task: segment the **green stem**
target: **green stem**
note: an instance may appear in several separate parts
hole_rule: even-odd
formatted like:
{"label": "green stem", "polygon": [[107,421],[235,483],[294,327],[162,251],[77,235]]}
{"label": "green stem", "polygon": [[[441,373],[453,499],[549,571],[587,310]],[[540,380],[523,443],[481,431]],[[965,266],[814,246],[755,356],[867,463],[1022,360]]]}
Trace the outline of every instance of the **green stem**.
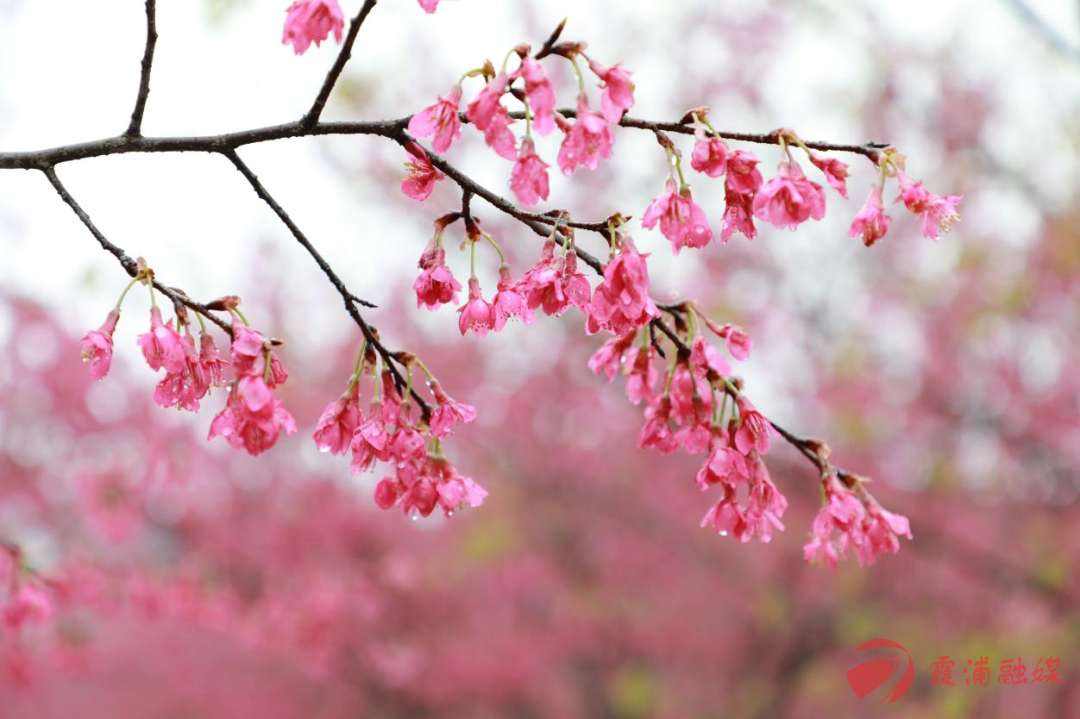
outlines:
{"label": "green stem", "polygon": [[347,388],[347,392],[351,392],[354,387],[358,382],[362,372],[363,360],[366,352],[367,340],[365,339],[362,343],[356,363],[355,368]]}
{"label": "green stem", "polygon": [[474,241],[470,241],[470,249],[471,253],[470,260],[470,270],[471,272],[470,277],[474,279],[476,278],[475,270],[476,242]]}
{"label": "green stem", "polygon": [[195,315],[199,323],[202,335],[207,333],[207,328],[204,321],[202,316],[200,312],[195,312]]}
{"label": "green stem", "polygon": [[245,326],[250,326],[250,324],[246,317],[239,308],[235,307],[231,309],[236,315],[240,317]]}
{"label": "green stem", "polygon": [[569,59],[573,66],[579,89],[579,93],[583,95],[586,94],[585,84],[582,72],[575,56]]}
{"label": "green stem", "polygon": [[270,349],[266,349],[264,353],[265,357],[265,361],[264,382],[269,384],[272,373],[272,353]]}
{"label": "green stem", "polygon": [[122,305],[128,293],[133,286],[142,279],[142,275],[139,274],[126,286],[119,298],[115,306],[115,310],[119,313]]}
{"label": "green stem", "polygon": [[532,115],[530,107],[527,98],[522,100],[525,110],[525,117],[526,127],[525,136],[531,138],[531,123]]}
{"label": "green stem", "polygon": [[482,236],[491,244],[498,254],[501,264],[505,264],[506,262],[505,257],[499,246],[493,238],[487,232],[481,232]]}
{"label": "green stem", "polygon": [[435,380],[434,376],[422,361],[417,357],[415,361],[417,366],[422,370],[429,382]]}

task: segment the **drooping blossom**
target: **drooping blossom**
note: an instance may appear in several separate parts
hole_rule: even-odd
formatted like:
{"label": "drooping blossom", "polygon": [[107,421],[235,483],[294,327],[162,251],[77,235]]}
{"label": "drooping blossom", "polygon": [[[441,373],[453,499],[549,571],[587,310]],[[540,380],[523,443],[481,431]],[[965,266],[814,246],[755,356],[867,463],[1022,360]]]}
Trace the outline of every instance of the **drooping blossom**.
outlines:
{"label": "drooping blossom", "polygon": [[725,181],[725,212],[723,217],[721,239],[726,243],[737,231],[752,240],[757,234],[753,219],[753,204],[755,196],[764,181],[757,167],[759,160],[752,152],[736,150],[729,153],[727,161],[727,175]]}
{"label": "drooping blossom", "polygon": [[469,297],[467,302],[458,310],[460,314],[459,321],[459,329],[463,337],[469,329],[478,336],[482,337],[495,327],[495,313],[491,304],[482,297],[478,279],[472,276],[469,280]]}
{"label": "drooping blossom", "polygon": [[398,468],[395,476],[382,479],[375,488],[375,501],[380,508],[389,509],[399,505],[406,514],[416,518],[429,516],[439,506],[447,517],[465,506],[479,507],[487,495],[487,491],[472,479],[461,475],[444,457],[428,454],[422,461],[412,462]]}
{"label": "drooping blossom", "polygon": [[572,125],[560,116],[556,116],[556,122],[566,135],[560,148],[558,159],[558,165],[565,175],[571,175],[581,165],[593,170],[597,168],[601,159],[611,158],[614,140],[614,136],[606,119],[601,114],[591,111],[587,97],[583,94],[578,97],[576,120]]}
{"label": "drooping blossom", "polygon": [[445,252],[440,239],[437,235],[429,244],[421,256],[418,265],[421,271],[414,284],[417,300],[417,308],[424,306],[433,311],[444,304],[452,303],[456,305],[458,301],[457,292],[463,288],[445,263]]}
{"label": "drooping blossom", "polygon": [[529,325],[534,321],[534,310],[529,307],[527,299],[522,293],[518,285],[513,282],[508,265],[504,263],[499,270],[500,276],[497,287],[497,292],[491,303],[494,311],[494,331],[500,331],[509,319],[515,317],[519,318],[524,324]]}
{"label": "drooping blossom", "polygon": [[[746,459],[747,482],[749,487],[745,505],[741,505],[734,485],[725,481],[733,475],[728,475],[720,482],[724,487],[724,496],[717,505],[710,509],[701,522],[702,527],[709,526],[722,535],[732,536],[745,543],[755,538],[764,543],[770,542],[774,528],[783,531],[782,517],[788,505],[787,500],[771,480],[760,456],[755,452]],[[714,455],[710,455],[709,467]],[[741,476],[735,478],[741,481]]]}
{"label": "drooping blossom", "polygon": [[753,346],[752,339],[737,325],[726,324],[721,327],[716,327],[710,320],[706,323],[715,331],[717,335],[725,340],[726,346],[729,352],[736,360],[743,361],[747,361]]}
{"label": "drooping blossom", "polygon": [[461,125],[459,115],[459,106],[462,94],[461,84],[453,86],[445,96],[439,96],[437,102],[413,116],[408,125],[408,132],[418,138],[433,136],[432,147],[441,154],[448,149],[453,141],[461,137]]}
{"label": "drooping blossom", "polygon": [[679,362],[671,376],[669,389],[672,405],[672,420],[680,425],[709,424],[712,397],[709,383],[701,369],[695,365],[693,372],[684,362]]}
{"label": "drooping blossom", "polygon": [[601,99],[601,103],[604,119],[613,124],[618,124],[624,113],[634,105],[634,83],[630,80],[631,72],[624,69],[617,64],[607,68],[590,59],[589,64],[591,70],[602,82],[603,91]]}
{"label": "drooping blossom", "polygon": [[359,474],[371,468],[376,460],[385,462],[390,460],[389,436],[385,426],[383,405],[377,394],[371,401],[367,415],[354,432],[350,444],[351,458],[350,467],[352,474]]}
{"label": "drooping blossom", "polygon": [[226,407],[213,419],[207,438],[223,437],[233,448],[242,449],[255,456],[273,447],[282,432],[290,435],[296,432],[295,421],[279,400],[273,394],[271,389],[262,377],[249,376],[239,380],[232,385]]}
{"label": "drooping blossom", "polygon": [[750,476],[745,456],[732,447],[728,434],[722,428],[713,428],[709,449],[709,454],[695,476],[695,480],[699,487],[704,491],[718,484],[722,484],[734,488],[742,484],[748,483]]}
{"label": "drooping blossom", "polygon": [[632,404],[638,405],[643,401],[648,405],[652,404],[655,398],[655,389],[659,376],[654,360],[657,352],[649,345],[644,347],[640,346],[632,347],[627,354],[626,363],[630,368],[626,386],[628,397]]}
{"label": "drooping blossom", "polygon": [[400,403],[398,417],[395,423],[394,431],[389,435],[387,447],[390,461],[399,467],[421,460],[426,453],[425,440],[412,418],[412,404],[410,400]]}
{"label": "drooping blossom", "polygon": [[286,10],[287,14],[282,41],[283,44],[292,44],[297,55],[303,54],[313,42],[317,47],[333,32],[337,41],[341,42],[344,25],[344,15],[337,0],[297,0]]}
{"label": "drooping blossom", "polygon": [[224,383],[224,369],[229,363],[221,359],[219,351],[213,338],[209,333],[203,331],[200,335],[200,349],[198,365],[198,370],[202,375],[202,381],[209,387],[222,387]]}
{"label": "drooping blossom", "polygon": [[736,401],[739,411],[740,421],[734,435],[734,443],[737,449],[747,456],[754,450],[761,454],[767,453],[770,447],[770,437],[776,434],[769,420],[754,408],[750,401],[739,395]]}
{"label": "drooping blossom", "polygon": [[666,184],[666,191],[654,200],[642,217],[642,223],[645,228],[653,229],[659,221],[661,233],[672,243],[674,254],[678,254],[682,247],[687,246],[697,248],[703,247],[713,240],[713,235],[705,215],[701,208],[693,201],[689,187],[678,188],[673,178],[669,177]]}
{"label": "drooping blossom", "polygon": [[139,336],[137,341],[148,364],[155,372],[163,368],[170,373],[180,372],[184,369],[187,359],[187,347],[179,333],[171,324],[165,325],[162,321],[160,309],[154,305],[151,309],[151,326],[150,331]]}
{"label": "drooping blossom", "polygon": [[670,425],[670,418],[672,406],[670,397],[665,395],[660,398],[656,405],[647,407],[645,411],[646,422],[639,435],[638,446],[643,449],[655,449],[662,454],[670,454],[676,451],[679,446]]}
{"label": "drooping blossom", "polygon": [[199,356],[193,338],[188,331],[182,338],[184,348],[185,360],[179,371],[169,371],[157,385],[153,396],[155,403],[164,408],[169,408],[175,406],[191,412],[198,412],[200,405],[199,400],[207,393],[210,387],[206,374],[201,370]]}
{"label": "drooping blossom", "polygon": [[437,380],[431,380],[430,387],[437,404],[431,415],[430,424],[431,435],[436,438],[444,438],[448,436],[458,427],[474,420],[477,415],[476,409],[470,405],[456,401],[445,392]]}
{"label": "drooping blossom", "polygon": [[811,163],[824,173],[827,183],[843,197],[847,198],[846,180],[850,175],[848,164],[836,158],[811,152],[809,156]]}
{"label": "drooping blossom", "polygon": [[106,376],[110,368],[113,351],[113,335],[119,319],[119,311],[113,310],[108,313],[106,319],[99,329],[88,332],[81,341],[81,356],[83,361],[89,364],[91,377],[95,380],[99,380]]}
{"label": "drooping blossom", "polygon": [[[232,326],[233,340],[231,347],[231,364],[237,378],[254,377],[262,379],[270,389],[286,382],[289,376],[280,360],[272,349],[272,344],[258,331],[253,329],[234,317]],[[266,370],[268,360],[270,364],[270,372]]]}
{"label": "drooping blossom", "polygon": [[533,116],[532,125],[538,134],[546,136],[554,129],[555,125],[553,112],[556,104],[556,96],[552,85],[541,64],[529,56],[522,58],[521,65],[514,75],[524,78],[525,84],[525,91],[528,102],[529,109]]}
{"label": "drooping blossom", "polygon": [[722,138],[714,136],[707,136],[703,130],[699,129],[695,133],[696,140],[691,157],[691,167],[695,170],[711,177],[718,177],[726,173],[729,148]]}
{"label": "drooping blossom", "polygon": [[793,230],[809,219],[820,220],[825,215],[825,194],[822,186],[807,179],[797,163],[789,161],[783,161],[779,164],[777,176],[766,182],[756,194],[753,204],[754,215],[760,219],[769,222],[778,228],[789,228]]}
{"label": "drooping blossom", "polygon": [[962,200],[963,196],[942,196],[926,191],[921,182],[912,181],[904,172],[898,172],[900,192],[897,202],[902,201],[907,209],[914,214],[923,216],[923,235],[929,239],[937,240],[941,232],[948,232],[953,222],[959,221],[958,206]]}
{"label": "drooping blossom", "polygon": [[536,265],[524,274],[518,284],[518,290],[526,297],[530,310],[541,306],[545,313],[552,316],[560,316],[571,306],[575,306],[584,311],[588,311],[591,295],[591,288],[588,281],[583,274],[578,271],[576,251],[572,248],[563,256],[555,257],[555,241],[549,238],[542,247],[541,258]]}
{"label": "drooping blossom", "polygon": [[501,156],[509,160],[515,160],[517,156],[517,146],[516,139],[509,127],[514,121],[500,102],[510,78],[504,73],[500,73],[467,105],[466,117],[476,128],[484,133],[486,143]]}
{"label": "drooping blossom", "polygon": [[906,517],[886,511],[872,498],[864,494],[862,498],[833,475],[823,481],[825,503],[813,522],[811,540],[803,547],[805,557],[808,562],[834,570],[849,546],[854,548],[860,566],[872,565],[880,554],[898,552],[900,535],[912,538],[910,524]]}
{"label": "drooping blossom", "polygon": [[333,455],[343,455],[349,450],[353,435],[364,419],[359,403],[359,381],[354,379],[345,393],[325,408],[320,417],[312,437],[321,452],[328,452]]}
{"label": "drooping blossom", "polygon": [[547,173],[548,166],[535,151],[535,146],[531,138],[526,137],[521,141],[520,151],[511,173],[510,186],[522,206],[529,207],[535,206],[541,199],[547,200],[549,195],[549,179]]}
{"label": "drooping blossom", "polygon": [[874,185],[870,195],[862,209],[856,215],[849,230],[848,237],[862,237],[865,246],[870,247],[886,235],[891,219],[884,211],[882,203],[882,186]]}
{"label": "drooping blossom", "polygon": [[422,201],[427,199],[433,191],[434,183],[445,178],[444,174],[435,168],[427,154],[420,146],[413,142],[408,142],[405,148],[413,158],[405,163],[408,174],[401,184],[402,190],[405,194],[417,200]]}
{"label": "drooping blossom", "polygon": [[590,335],[604,329],[619,336],[643,326],[660,314],[649,294],[649,277],[646,259],[649,255],[639,253],[630,237],[623,236],[620,241],[619,252],[604,266],[603,281],[597,286],[588,309],[586,330]]}
{"label": "drooping blossom", "polygon": [[593,354],[588,363],[589,369],[597,375],[603,374],[609,382],[613,381],[615,376],[622,370],[624,356],[638,334],[634,331],[629,331],[623,335],[607,341]]}
{"label": "drooping blossom", "polygon": [[704,337],[699,335],[694,340],[690,357],[690,363],[704,375],[707,375],[710,370],[719,375],[725,376],[730,375],[732,371],[730,365],[717,349],[707,342]]}

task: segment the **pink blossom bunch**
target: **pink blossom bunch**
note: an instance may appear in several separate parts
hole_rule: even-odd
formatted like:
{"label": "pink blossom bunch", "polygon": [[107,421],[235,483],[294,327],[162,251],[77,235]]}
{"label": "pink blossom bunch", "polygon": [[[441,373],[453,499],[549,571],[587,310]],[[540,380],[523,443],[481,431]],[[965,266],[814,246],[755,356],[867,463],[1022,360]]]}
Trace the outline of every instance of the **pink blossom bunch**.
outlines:
{"label": "pink blossom bunch", "polygon": [[510,118],[506,109],[501,103],[501,98],[507,89],[510,79],[506,73],[500,73],[486,85],[484,89],[467,106],[466,117],[477,129],[484,133],[486,143],[501,156],[509,160],[515,160],[517,156],[517,146],[515,137],[509,126],[515,121]]}
{"label": "pink blossom bunch", "polygon": [[565,134],[558,156],[558,165],[565,175],[571,175],[580,165],[592,170],[597,168],[601,159],[607,159],[612,156],[614,137],[607,119],[602,114],[591,111],[587,96],[580,94],[578,100],[575,122],[571,124],[560,115],[556,115],[556,122]]}
{"label": "pink blossom bunch", "polygon": [[652,229],[659,222],[662,235],[672,243],[673,253],[677,255],[684,246],[700,248],[712,241],[713,235],[704,212],[693,200],[689,187],[685,185],[677,188],[674,178],[668,176],[665,192],[655,199],[647,209],[642,218],[642,225],[646,228]]}
{"label": "pink blossom bunch", "polygon": [[757,218],[769,222],[780,229],[787,228],[794,230],[802,223],[810,219],[819,220],[823,218],[825,213],[825,194],[822,186],[807,179],[798,164],[790,160],[786,160],[779,163],[778,174],[759,189],[753,200],[753,213]]}
{"label": "pink blossom bunch", "polygon": [[529,309],[534,310],[540,306],[547,315],[560,316],[571,306],[576,306],[584,312],[588,312],[592,291],[588,281],[577,269],[577,253],[572,247],[559,257],[555,256],[556,242],[549,238],[542,247],[540,261],[524,274],[517,284],[517,291],[526,298]]}
{"label": "pink blossom bunch", "polygon": [[435,454],[426,454],[423,459],[398,466],[394,477],[384,477],[375,487],[375,501],[380,508],[386,510],[399,505],[406,514],[415,518],[430,516],[437,506],[448,517],[466,506],[475,507],[481,506],[488,492],[471,478],[460,475],[455,467],[442,456]]}
{"label": "pink blossom bunch", "polygon": [[414,288],[417,298],[417,309],[424,305],[430,310],[438,309],[442,304],[458,303],[458,291],[462,290],[462,286],[445,263],[445,250],[442,244],[441,231],[437,231],[436,235],[422,254],[418,264],[421,271],[414,284]]}
{"label": "pink blossom bunch", "polygon": [[623,116],[634,104],[634,83],[629,79],[632,73],[622,68],[618,64],[608,67],[603,66],[589,58],[589,65],[590,69],[602,83],[603,91],[601,99],[601,104],[604,119],[613,124],[618,124]]}
{"label": "pink blossom bunch", "polygon": [[803,547],[808,562],[835,570],[839,560],[844,557],[849,546],[854,548],[860,566],[872,565],[879,555],[898,552],[900,535],[912,538],[909,521],[904,516],[886,511],[874,499],[860,497],[860,491],[854,491],[832,473],[823,481],[824,505],[815,518],[810,542]]}
{"label": "pink blossom bunch", "polygon": [[646,260],[648,254],[639,253],[630,236],[620,236],[619,251],[604,267],[603,280],[596,288],[588,308],[586,331],[590,334],[605,330],[617,335],[623,335],[644,325],[660,314],[649,294],[649,278]]}
{"label": "pink blossom bunch", "polygon": [[941,232],[948,232],[954,222],[959,221],[958,207],[963,198],[962,196],[941,196],[924,189],[921,181],[912,181],[903,171],[897,173],[901,193],[895,202],[902,202],[909,211],[923,218],[923,234],[927,239],[937,240]]}
{"label": "pink blossom bunch", "polygon": [[770,542],[773,529],[784,531],[782,517],[789,503],[772,481],[761,455],[755,450],[746,455],[732,447],[729,434],[717,429],[712,435],[709,456],[694,478],[703,490],[716,485],[723,487],[723,494],[719,502],[708,511],[701,522],[701,527],[710,527],[724,536],[732,536],[745,543],[755,538],[764,543]]}
{"label": "pink blossom bunch", "polygon": [[753,221],[754,213],[753,209],[755,197],[763,183],[763,178],[757,166],[760,161],[751,151],[736,150],[729,153],[726,165],[727,175],[725,181],[725,210],[721,235],[721,240],[726,243],[737,231],[752,240],[756,237],[757,231]]}

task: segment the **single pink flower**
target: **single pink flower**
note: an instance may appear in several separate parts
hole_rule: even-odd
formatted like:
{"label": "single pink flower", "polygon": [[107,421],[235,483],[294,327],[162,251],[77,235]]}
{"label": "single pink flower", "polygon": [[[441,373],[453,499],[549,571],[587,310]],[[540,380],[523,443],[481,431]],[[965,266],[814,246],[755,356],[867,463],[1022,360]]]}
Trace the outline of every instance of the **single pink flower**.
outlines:
{"label": "single pink flower", "polygon": [[518,286],[513,283],[508,266],[504,264],[499,268],[500,275],[497,292],[492,302],[494,313],[494,330],[499,331],[504,327],[508,319],[515,317],[520,318],[524,324],[529,325],[534,321],[534,310],[529,307],[526,297],[522,294]]}
{"label": "single pink flower", "polygon": [[233,385],[226,406],[212,421],[207,439],[221,436],[234,448],[242,448],[255,457],[274,446],[282,431],[290,435],[296,432],[295,421],[279,400],[274,397],[268,385],[260,377],[246,377]]}
{"label": "single pink flower", "polygon": [[389,461],[390,455],[389,436],[385,428],[382,402],[376,397],[370,404],[367,418],[357,428],[352,437],[350,448],[352,454],[350,469],[353,474],[359,474],[373,466],[375,461]]}
{"label": "single pink flower", "polygon": [[200,335],[200,350],[197,370],[201,375],[201,381],[208,387],[224,387],[224,369],[229,363],[221,359],[219,351],[211,335],[203,331]]}
{"label": "single pink flower", "polygon": [[699,374],[706,375],[710,369],[715,373],[722,376],[730,375],[732,371],[730,365],[717,349],[708,343],[703,336],[699,336],[694,339],[690,360],[691,365],[699,370]]}
{"label": "single pink flower", "polygon": [[827,183],[846,199],[848,195],[846,187],[846,180],[849,176],[849,166],[840,160],[833,157],[825,156],[811,152],[809,156],[811,163],[824,173]]}
{"label": "single pink flower", "polygon": [[588,363],[589,369],[598,375],[603,374],[610,383],[622,368],[624,356],[638,334],[634,331],[629,331],[625,334],[607,341],[590,359]]}
{"label": "single pink flower", "polygon": [[95,380],[99,380],[106,376],[110,368],[113,351],[113,335],[119,319],[119,311],[113,310],[108,313],[106,320],[99,329],[87,333],[81,341],[81,354],[83,362],[89,363],[91,377]]}
{"label": "single pink flower", "polygon": [[394,478],[386,477],[379,481],[374,490],[374,499],[377,505],[382,509],[386,510],[392,508],[399,500],[405,488],[399,481]]}
{"label": "single pink flower", "polygon": [[167,325],[163,324],[160,309],[155,305],[151,310],[151,327],[150,331],[139,336],[138,343],[148,364],[152,370],[157,371],[164,367],[166,372],[173,373],[183,371],[187,361],[187,348],[179,333],[171,324]]}
{"label": "single pink flower", "polygon": [[807,179],[798,164],[790,161],[782,161],[779,165],[777,176],[765,183],[755,196],[753,204],[754,215],[782,229],[786,227],[793,230],[809,219],[820,220],[825,215],[825,193],[820,185]]}
{"label": "single pink flower", "polygon": [[704,491],[717,484],[723,484],[733,488],[738,485],[748,483],[750,476],[745,457],[731,446],[726,433],[722,430],[717,430],[712,433],[710,445],[710,454],[695,476],[695,480],[699,487]]}
{"label": "single pink flower", "polygon": [[438,98],[437,102],[414,115],[409,122],[408,131],[416,137],[422,138],[433,136],[432,147],[441,154],[448,149],[453,141],[461,137],[461,125],[459,115],[459,105],[462,94],[461,84],[453,86],[447,94]]}
{"label": "single pink flower", "polygon": [[408,464],[422,460],[426,455],[425,440],[416,426],[411,416],[412,402],[400,404],[399,417],[396,423],[396,431],[389,436],[387,448],[390,458],[398,467],[403,467]]}
{"label": "single pink flower", "polygon": [[580,164],[595,171],[601,159],[611,158],[614,138],[607,120],[600,113],[591,112],[587,97],[583,94],[578,97],[578,105],[575,124],[571,125],[559,116],[555,121],[566,134],[558,155],[558,165],[565,175],[571,175]]}
{"label": "single pink flower", "polygon": [[725,339],[728,350],[735,359],[741,361],[748,361],[753,344],[752,339],[738,326],[727,324],[720,328],[719,336]]}
{"label": "single pink flower", "polygon": [[729,150],[727,145],[721,138],[713,136],[707,136],[702,129],[695,132],[696,141],[691,156],[691,167],[695,170],[711,177],[718,177],[726,173]]}
{"label": "single pink flower", "polygon": [[445,263],[445,251],[440,241],[433,240],[424,251],[418,263],[421,271],[413,286],[417,296],[417,308],[424,306],[433,311],[445,303],[458,304],[457,292],[463,288]]}
{"label": "single pink flower", "polygon": [[862,209],[858,212],[853,221],[848,233],[850,237],[862,237],[865,246],[870,247],[886,235],[891,219],[884,211],[882,203],[882,186],[874,185],[870,195]]}
{"label": "single pink flower", "polygon": [[639,253],[630,237],[622,237],[618,253],[604,267],[604,280],[597,286],[588,309],[587,333],[592,334],[603,329],[618,335],[622,335],[633,329],[641,327],[660,314],[649,294],[649,277],[646,259],[649,255]]}
{"label": "single pink flower", "polygon": [[157,384],[153,397],[155,402],[163,408],[178,407],[191,412],[197,412],[201,406],[199,401],[208,391],[210,386],[206,376],[200,369],[198,354],[195,347],[194,339],[189,333],[181,338],[185,346],[185,361],[179,372],[167,372],[164,378]]}
{"label": "single pink flower", "polygon": [[708,424],[710,417],[712,395],[708,381],[702,372],[691,372],[687,366],[680,362],[672,375],[669,385],[669,390],[672,406],[672,420],[681,425],[698,424]]}
{"label": "single pink flower", "polygon": [[364,419],[359,403],[359,382],[355,382],[336,400],[326,407],[320,417],[313,435],[313,439],[320,452],[329,452],[333,455],[344,455],[349,448],[354,434]]}
{"label": "single pink flower", "polygon": [[495,313],[490,303],[483,299],[477,277],[470,277],[469,282],[469,299],[459,310],[459,328],[462,335],[471,330],[478,336],[482,337],[495,327]]}
{"label": "single pink flower", "polygon": [[636,346],[631,348],[627,354],[626,363],[630,368],[626,386],[628,397],[632,404],[637,405],[643,401],[649,406],[655,398],[655,389],[659,376],[654,362],[655,350],[651,345],[646,347]]}
{"label": "single pink flower", "polygon": [[[264,380],[270,389],[286,382],[289,376],[277,355],[271,350],[272,344],[261,333],[244,324],[234,315],[232,326],[233,338],[231,349],[231,364],[237,378],[256,377]],[[268,357],[270,362],[270,373],[266,373],[266,364]]]}
{"label": "single pink flower", "polygon": [[436,407],[432,412],[430,423],[431,436],[442,439],[449,436],[457,427],[475,420],[477,413],[475,408],[467,404],[457,402],[447,395],[437,380],[432,380],[430,386],[437,403]]}
{"label": "single pink flower", "polygon": [[741,396],[736,399],[740,417],[740,422],[734,436],[734,443],[737,449],[745,455],[749,455],[753,449],[762,454],[767,453],[770,447],[770,436],[776,434],[769,420],[756,410],[748,400]]}
{"label": "single pink flower", "polygon": [[498,105],[495,114],[484,131],[485,141],[497,154],[507,160],[516,161],[518,154],[516,137],[508,127],[515,122],[509,115],[505,107]]}
{"label": "single pink flower", "polygon": [[502,157],[513,161],[517,158],[516,139],[508,126],[514,122],[509,116],[505,107],[500,103],[510,78],[504,73],[500,73],[467,105],[466,117],[476,128],[484,133],[486,143]]}
{"label": "single pink flower", "polygon": [[923,217],[923,235],[929,239],[937,240],[941,232],[948,232],[951,228],[952,223],[959,221],[958,206],[963,196],[941,196],[923,189],[921,182],[914,182],[901,171],[898,175],[900,192],[897,202],[902,200],[909,211]]}
{"label": "single pink flower", "polygon": [[529,55],[522,59],[521,64],[515,75],[523,78],[525,82],[525,88],[529,109],[533,116],[533,126],[537,133],[543,136],[548,135],[555,127],[554,116],[553,112],[556,104],[556,97],[553,87],[542,66]]}
{"label": "single pink flower", "polygon": [[547,200],[549,195],[549,181],[547,173],[548,165],[537,155],[534,144],[531,138],[525,137],[522,141],[519,154],[511,173],[510,186],[521,204],[526,207],[531,207],[537,204],[541,199]]}
{"label": "single pink flower", "polygon": [[703,247],[713,240],[713,235],[705,215],[699,206],[693,201],[689,187],[678,190],[673,178],[669,177],[666,184],[666,191],[655,199],[643,215],[642,223],[645,228],[654,228],[659,220],[661,233],[672,242],[674,254],[678,254],[683,246],[698,248]]}
{"label": "single pink flower", "polygon": [[727,243],[736,232],[740,233],[752,240],[758,235],[753,220],[753,194],[738,194],[726,189],[725,196],[726,206],[722,221],[721,241]]}
{"label": "single pink flower", "polygon": [[727,161],[727,176],[725,182],[726,189],[731,193],[752,196],[756,194],[763,184],[763,178],[760,171],[757,167],[760,161],[751,151],[736,150],[729,153]]}
{"label": "single pink flower", "polygon": [[303,54],[313,41],[317,47],[333,32],[337,41],[341,42],[344,25],[344,16],[337,0],[298,0],[288,7],[282,42],[284,44],[292,44],[297,55]]}
{"label": "single pink flower", "polygon": [[634,105],[634,83],[629,79],[632,73],[621,68],[618,64],[607,68],[589,59],[590,70],[603,82],[603,91],[601,102],[604,118],[612,124],[618,124],[624,113]]}
{"label": "single pink flower", "polygon": [[427,199],[433,191],[435,182],[442,180],[445,176],[433,166],[429,157],[420,146],[413,142],[408,142],[404,148],[415,158],[405,163],[408,174],[401,184],[402,190],[405,194],[417,200],[422,201]]}
{"label": "single pink flower", "polygon": [[638,446],[643,449],[654,448],[662,454],[671,454],[679,448],[670,426],[670,415],[672,410],[671,399],[667,396],[663,396],[655,406],[648,407],[645,412],[646,422],[639,435]]}

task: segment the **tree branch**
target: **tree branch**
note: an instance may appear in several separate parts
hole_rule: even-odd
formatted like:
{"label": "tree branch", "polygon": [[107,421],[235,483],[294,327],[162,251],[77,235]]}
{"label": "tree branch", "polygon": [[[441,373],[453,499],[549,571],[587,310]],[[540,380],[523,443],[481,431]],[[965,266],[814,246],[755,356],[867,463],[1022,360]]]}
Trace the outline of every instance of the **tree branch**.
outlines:
{"label": "tree branch", "polygon": [[156,26],[156,0],[146,0],[147,33],[144,54],[141,64],[141,78],[135,106],[125,136],[132,137],[137,137],[141,135],[141,127],[146,104],[150,89],[149,83],[156,44],[158,37]]}
{"label": "tree branch", "polygon": [[311,108],[301,121],[301,125],[307,129],[317,124],[328,99],[338,79],[351,56],[351,50],[354,44],[361,26],[371,11],[376,6],[378,0],[365,0],[357,16],[353,19],[336,61],[329,71],[317,98]]}
{"label": "tree branch", "polygon": [[[53,168],[49,167],[42,171],[60,197],[72,210],[105,250],[114,256],[129,275],[134,278],[139,272],[137,263],[124,250],[107,239],[58,178]],[[188,307],[215,323],[231,337],[232,331],[230,325],[213,314],[205,305],[194,301],[185,294],[174,288],[165,286],[155,279],[152,285],[176,304]]]}
{"label": "tree branch", "polygon": [[[407,384],[394,363],[401,362],[396,352],[391,352],[381,343],[376,328],[367,323],[355,306],[355,296],[347,288],[341,279],[308,239],[283,208],[266,189],[253,171],[246,165],[235,151],[230,149],[223,152],[248,182],[258,197],[268,205],[301,245],[313,258],[321,270],[342,297],[346,310],[360,329],[364,337],[382,357],[387,367],[393,375],[399,390],[403,390]],[[429,416],[431,406],[413,389],[411,395],[419,406],[424,417]]]}

